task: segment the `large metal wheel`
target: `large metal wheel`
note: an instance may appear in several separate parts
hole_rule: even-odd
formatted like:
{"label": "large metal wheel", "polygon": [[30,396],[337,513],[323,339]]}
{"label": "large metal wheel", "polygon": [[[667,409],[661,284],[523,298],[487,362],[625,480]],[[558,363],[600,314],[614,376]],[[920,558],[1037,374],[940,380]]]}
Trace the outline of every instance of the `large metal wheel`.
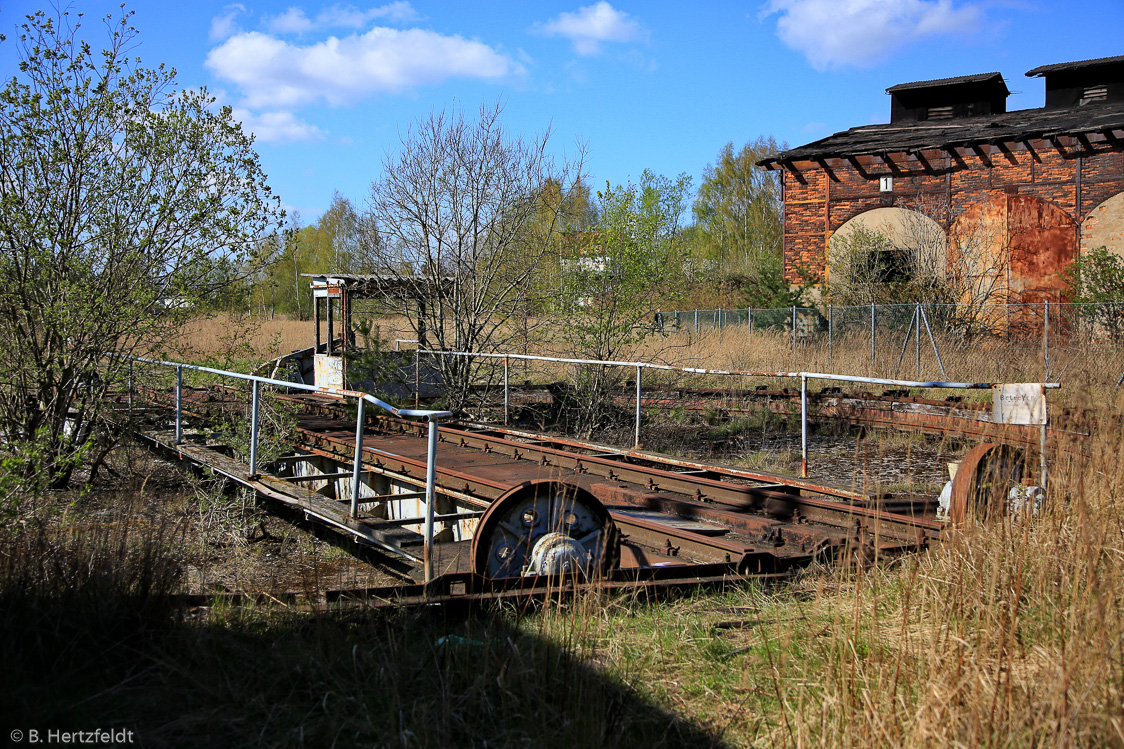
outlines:
{"label": "large metal wheel", "polygon": [[492,503],[481,518],[471,545],[472,570],[477,574],[492,579],[534,575],[572,575],[584,578],[599,577],[616,568],[619,563],[619,533],[609,513],[596,497],[586,490],[560,481],[544,480],[525,483],[508,491]]}
{"label": "large metal wheel", "polygon": [[1019,485],[1026,472],[1026,461],[1025,450],[1008,445],[988,443],[974,447],[962,459],[953,479],[949,515],[951,522],[960,523],[970,517],[982,520],[1003,516],[1007,510],[1007,497],[1011,487]]}

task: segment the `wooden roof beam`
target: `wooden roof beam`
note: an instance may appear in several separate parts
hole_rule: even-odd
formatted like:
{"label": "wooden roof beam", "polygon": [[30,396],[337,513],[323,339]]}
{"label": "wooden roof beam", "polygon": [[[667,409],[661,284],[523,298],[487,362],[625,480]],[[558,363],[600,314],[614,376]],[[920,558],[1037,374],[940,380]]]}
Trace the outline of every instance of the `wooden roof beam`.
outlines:
{"label": "wooden roof beam", "polygon": [[970,150],[975,153],[984,164],[989,167],[993,166],[990,156],[991,147],[987,144],[982,144],[976,143],[969,146]]}
{"label": "wooden roof beam", "polygon": [[1011,165],[1018,165],[1018,160],[1007,143],[1001,142],[993,145],[1005,158]]}
{"label": "wooden roof beam", "polygon": [[823,157],[816,158],[816,162],[824,171],[832,181],[838,182],[841,181],[829,164],[827,159]]}
{"label": "wooden roof beam", "polygon": [[[860,163],[859,157],[852,156],[846,158],[849,162],[859,173],[863,178],[870,179],[871,177],[870,173],[866,170],[861,162]],[[868,159],[867,163],[870,164],[869,157],[867,157]]]}

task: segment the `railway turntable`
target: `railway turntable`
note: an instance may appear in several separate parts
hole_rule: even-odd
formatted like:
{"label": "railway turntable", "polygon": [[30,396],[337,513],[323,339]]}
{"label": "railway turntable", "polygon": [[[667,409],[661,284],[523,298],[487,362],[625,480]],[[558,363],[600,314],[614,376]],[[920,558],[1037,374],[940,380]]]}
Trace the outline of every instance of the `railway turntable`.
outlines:
{"label": "railway turntable", "polygon": [[[177,390],[142,392],[151,418],[135,435],[155,450],[217,474],[393,560],[407,571],[413,582],[370,592],[376,599],[401,602],[490,598],[544,593],[559,586],[658,587],[731,581],[749,576],[782,577],[815,559],[830,560],[842,554],[866,560],[917,550],[939,537],[945,524],[920,512],[887,512],[862,493],[826,482],[680,459],[638,450],[621,450],[587,442],[451,420],[449,413],[398,409],[361,392],[282,381],[163,361],[177,370]],[[292,411],[295,427],[286,438],[283,455],[259,461],[257,450],[260,390],[266,387]],[[218,440],[218,423],[233,416],[251,420],[249,458]],[[194,369],[250,381],[252,394],[220,384],[198,389],[182,387],[182,370]]]}

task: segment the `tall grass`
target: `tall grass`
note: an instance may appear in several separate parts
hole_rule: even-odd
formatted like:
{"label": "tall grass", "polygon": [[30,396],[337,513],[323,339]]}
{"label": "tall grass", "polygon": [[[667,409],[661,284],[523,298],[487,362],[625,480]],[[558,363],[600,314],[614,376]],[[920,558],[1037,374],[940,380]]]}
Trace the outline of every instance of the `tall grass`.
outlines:
{"label": "tall grass", "polygon": [[[812,567],[794,582],[767,586],[753,582],[661,600],[592,594],[541,605],[477,612],[296,612],[282,607],[174,609],[162,593],[178,590],[177,527],[151,522],[139,536],[123,517],[98,528],[52,534],[33,529],[7,536],[0,545],[0,659],[7,671],[0,690],[2,728],[93,728],[102,723],[135,728],[149,745],[603,746],[1124,746],[1124,435],[1114,426],[1122,414],[1102,392],[1092,400],[1100,427],[1081,449],[1055,451],[1047,504],[1034,516],[964,524],[924,553],[857,566]],[[656,354],[694,367],[788,370],[792,342],[763,334],[748,344],[736,329],[697,342],[671,336]],[[834,371],[861,367],[870,350],[858,343],[834,352]],[[1097,387],[1108,388],[1095,363],[1082,370]],[[1028,352],[1020,365],[1031,374],[1039,352]],[[828,369],[813,358],[807,369]]]}

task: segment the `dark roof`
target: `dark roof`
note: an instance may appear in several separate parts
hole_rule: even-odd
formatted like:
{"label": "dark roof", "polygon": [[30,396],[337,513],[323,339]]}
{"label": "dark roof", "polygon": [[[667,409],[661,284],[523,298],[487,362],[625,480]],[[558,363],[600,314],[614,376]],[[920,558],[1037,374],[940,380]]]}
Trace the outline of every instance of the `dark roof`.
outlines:
{"label": "dark roof", "polygon": [[1028,71],[1025,75],[1028,77],[1033,77],[1044,76],[1051,73],[1075,70],[1082,68],[1113,64],[1124,63],[1124,55],[1119,56],[1098,58],[1080,61],[1069,62],[1040,66]]}
{"label": "dark roof", "polygon": [[957,85],[971,83],[984,83],[996,80],[1003,84],[1003,78],[1000,72],[992,72],[939,79],[902,83],[886,89],[886,92],[892,94],[907,90]]}
{"label": "dark roof", "polygon": [[310,287],[343,286],[352,294],[361,297],[365,295],[378,296],[390,295],[402,297],[415,295],[424,288],[429,292],[439,287],[447,287],[454,283],[455,278],[451,276],[440,277],[384,274],[314,273],[302,273],[301,276],[311,278]]}
{"label": "dark roof", "polygon": [[940,149],[976,144],[1014,142],[1032,139],[1100,132],[1124,128],[1124,102],[1106,102],[1065,109],[1031,109],[998,114],[942,120],[873,125],[857,127],[799,147],[782,152],[773,157],[757,162],[760,167],[791,161]]}

